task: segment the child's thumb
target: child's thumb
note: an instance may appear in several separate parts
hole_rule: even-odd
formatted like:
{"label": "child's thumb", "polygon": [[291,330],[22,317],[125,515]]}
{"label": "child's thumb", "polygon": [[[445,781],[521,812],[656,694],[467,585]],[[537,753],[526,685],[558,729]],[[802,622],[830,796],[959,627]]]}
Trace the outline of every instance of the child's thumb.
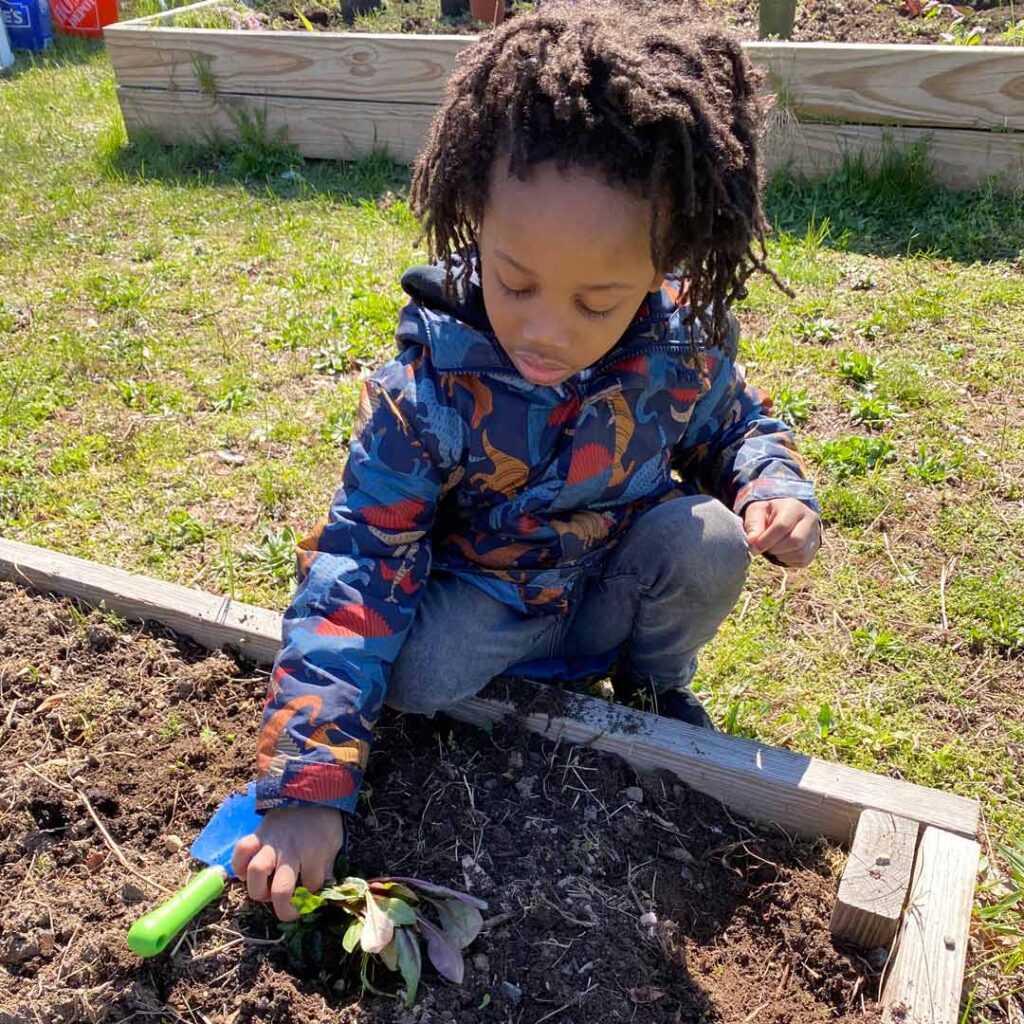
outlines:
{"label": "child's thumb", "polygon": [[766,506],[762,503],[758,502],[749,506],[745,512],[744,517],[744,530],[748,541],[762,533],[766,524]]}

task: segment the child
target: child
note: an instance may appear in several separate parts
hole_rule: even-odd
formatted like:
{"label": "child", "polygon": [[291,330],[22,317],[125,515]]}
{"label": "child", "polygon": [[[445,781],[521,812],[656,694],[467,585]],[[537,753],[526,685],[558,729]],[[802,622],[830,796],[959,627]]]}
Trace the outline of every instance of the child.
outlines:
{"label": "child", "polygon": [[639,7],[547,3],[481,38],[463,57],[414,173],[411,198],[438,262],[406,273],[402,283],[410,298],[398,325],[399,356],[365,382],[346,467],[326,525],[300,546],[300,584],[286,617],[258,746],[260,830],[238,843],[233,866],[255,899],[272,902],[279,919],[296,917],[289,900],[297,881],[316,891],[324,882],[343,839],[342,811],[354,810],[376,720],[385,701],[400,710],[431,714],[479,691],[498,674],[529,676],[547,666],[613,668],[619,693],[646,689],[658,712],[699,725],[711,724],[689,687],[699,648],[711,638],[740,595],[752,550],[790,567],[810,564],[820,540],[817,507],[789,432],[735,364],[738,328],[728,309],[754,270],[765,271],[756,78],[738,44],[680,5]]}

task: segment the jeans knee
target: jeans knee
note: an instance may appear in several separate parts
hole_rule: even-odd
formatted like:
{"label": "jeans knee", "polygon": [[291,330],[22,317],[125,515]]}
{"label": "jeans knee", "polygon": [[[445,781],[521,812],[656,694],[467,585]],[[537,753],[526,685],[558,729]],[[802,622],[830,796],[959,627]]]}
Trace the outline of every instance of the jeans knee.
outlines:
{"label": "jeans knee", "polygon": [[717,499],[704,496],[677,499],[662,506],[668,513],[660,529],[659,546],[664,562],[664,575],[682,590],[710,599],[735,600],[745,583],[751,559],[741,519]]}

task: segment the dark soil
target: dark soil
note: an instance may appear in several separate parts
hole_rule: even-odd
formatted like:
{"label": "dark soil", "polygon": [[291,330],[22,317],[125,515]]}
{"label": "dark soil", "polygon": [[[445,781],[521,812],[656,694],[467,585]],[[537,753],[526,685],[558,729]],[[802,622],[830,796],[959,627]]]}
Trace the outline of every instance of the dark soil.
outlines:
{"label": "dark soil", "polygon": [[[303,1021],[433,1024],[444,1022],[734,1022],[738,1024],[822,1024],[833,1021],[873,1021],[878,961],[835,950],[829,939],[828,920],[842,857],[825,844],[793,843],[776,830],[735,820],[722,806],[662,776],[639,779],[620,760],[535,739],[506,726],[487,733],[440,719],[385,717],[357,814],[350,819],[352,866],[362,872],[413,875],[473,892],[489,902],[485,930],[468,951],[464,986],[448,985],[427,966],[417,1004],[409,1010],[387,995],[362,996],[339,963],[293,962],[269,911],[247,902],[236,884],[187,931],[175,951],[145,962],[131,956],[123,940],[129,924],[169,889],[183,884],[192,869],[186,848],[226,794],[248,779],[266,676],[158,632],[143,632],[0,582],[0,883],[6,899],[0,914],[0,1024],[162,1020],[206,1024]],[[85,809],[89,802],[134,871],[120,864]],[[386,992],[397,992],[396,977],[381,971],[372,980]]]}
{"label": "dark soil", "polygon": [[[925,0],[798,0],[793,41],[940,44],[944,32],[965,35],[974,27],[984,30],[978,37],[981,43],[1011,45],[1010,41],[995,38],[1014,24],[1015,7],[1000,0],[975,0],[942,6],[930,17],[924,12]],[[256,9],[266,16],[272,28],[307,30],[295,10],[300,9],[317,29],[329,31],[359,30],[459,34],[486,32],[488,25],[470,18],[468,12],[444,18],[430,12],[438,8],[416,0],[394,3],[383,27],[352,21],[354,14],[371,10],[372,0],[305,0],[300,6],[289,0],[256,0]],[[706,0],[702,6],[709,13],[719,17],[744,41],[758,38],[758,0]],[[953,23],[961,13],[956,7],[967,13],[959,29]],[[509,16],[515,15],[509,2]],[[1015,15],[1020,18],[1019,5]]]}

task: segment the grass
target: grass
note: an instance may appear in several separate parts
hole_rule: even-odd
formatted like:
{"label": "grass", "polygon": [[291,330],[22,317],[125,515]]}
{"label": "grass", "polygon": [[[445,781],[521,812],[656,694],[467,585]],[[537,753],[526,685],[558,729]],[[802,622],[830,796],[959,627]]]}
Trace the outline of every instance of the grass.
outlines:
{"label": "grass", "polygon": [[[54,53],[20,66],[0,87],[0,163],[5,169],[0,255],[0,526],[2,535],[278,608],[289,600],[293,541],[320,518],[340,477],[361,372],[390,353],[402,270],[423,258],[403,195],[408,175],[380,158],[349,167],[307,162],[255,125],[237,148],[126,146],[106,57],[90,43],[62,41]],[[704,656],[698,682],[714,714],[730,731],[981,799],[985,861],[972,950],[972,1018],[1002,1021],[1023,982],[1024,718],[1019,707],[1024,674],[1024,223],[1020,196],[946,193],[932,186],[923,153],[893,154],[879,171],[855,163],[823,183],[773,182],[768,193],[772,264],[798,291],[791,302],[758,277],[742,307],[744,360],[753,381],[778,396],[780,412],[799,426],[801,446],[818,481],[826,522],[825,547],[810,572],[788,574],[760,562],[742,600]]]}

